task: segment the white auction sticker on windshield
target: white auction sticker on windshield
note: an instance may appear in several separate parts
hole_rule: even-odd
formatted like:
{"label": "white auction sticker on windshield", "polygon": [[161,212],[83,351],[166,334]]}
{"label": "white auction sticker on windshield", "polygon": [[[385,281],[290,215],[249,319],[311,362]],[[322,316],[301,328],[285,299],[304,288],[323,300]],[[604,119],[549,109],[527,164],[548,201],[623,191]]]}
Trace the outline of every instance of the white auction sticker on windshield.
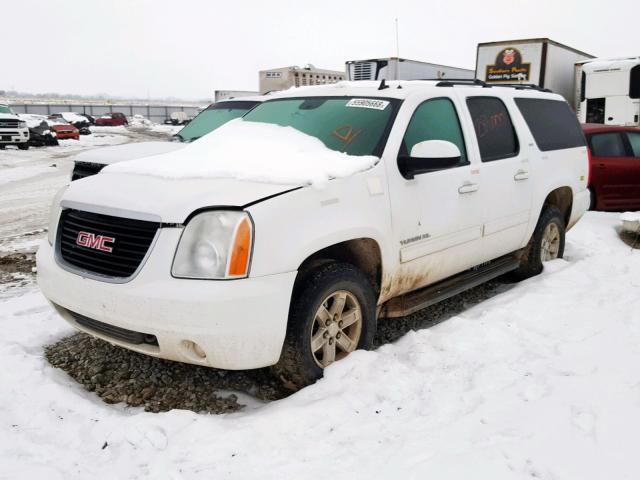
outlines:
{"label": "white auction sticker on windshield", "polygon": [[349,100],[346,105],[347,107],[366,108],[380,110],[384,110],[388,106],[390,102],[385,100],[369,99],[359,98]]}

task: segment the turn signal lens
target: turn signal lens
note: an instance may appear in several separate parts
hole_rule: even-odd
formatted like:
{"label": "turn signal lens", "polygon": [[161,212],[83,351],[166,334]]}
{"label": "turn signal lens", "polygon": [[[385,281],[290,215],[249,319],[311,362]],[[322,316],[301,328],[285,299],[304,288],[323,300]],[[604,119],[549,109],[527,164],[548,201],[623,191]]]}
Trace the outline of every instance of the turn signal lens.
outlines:
{"label": "turn signal lens", "polygon": [[253,224],[248,212],[238,211],[211,210],[203,212],[194,216],[185,226],[178,244],[171,271],[173,276],[179,278],[204,279],[214,279],[243,278],[248,276],[250,267],[253,231]]}
{"label": "turn signal lens", "polygon": [[241,277],[247,276],[251,249],[252,232],[252,228],[249,220],[246,217],[241,220],[237,227],[229,265],[228,275],[232,277],[242,276]]}

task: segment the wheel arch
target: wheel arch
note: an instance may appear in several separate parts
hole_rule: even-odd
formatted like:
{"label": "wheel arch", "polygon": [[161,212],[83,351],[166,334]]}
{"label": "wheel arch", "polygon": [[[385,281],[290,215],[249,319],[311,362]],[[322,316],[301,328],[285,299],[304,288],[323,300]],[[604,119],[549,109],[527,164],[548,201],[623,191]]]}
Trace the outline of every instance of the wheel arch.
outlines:
{"label": "wheel arch", "polygon": [[554,206],[559,209],[563,216],[565,222],[565,226],[569,226],[573,204],[573,192],[570,186],[560,186],[550,191],[545,198],[539,213],[538,218],[549,207]]}
{"label": "wheel arch", "polygon": [[342,241],[325,247],[311,254],[301,262],[298,268],[298,275],[295,283],[307,273],[317,267],[325,263],[334,261],[348,263],[356,267],[369,279],[375,294],[376,298],[379,296],[382,279],[382,252],[379,244],[375,239],[365,237]]}

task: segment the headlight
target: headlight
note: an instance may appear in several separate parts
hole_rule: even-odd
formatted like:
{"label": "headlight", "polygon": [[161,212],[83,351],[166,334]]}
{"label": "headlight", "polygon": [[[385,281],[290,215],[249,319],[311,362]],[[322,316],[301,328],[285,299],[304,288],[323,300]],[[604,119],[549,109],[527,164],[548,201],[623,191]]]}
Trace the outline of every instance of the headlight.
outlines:
{"label": "headlight", "polygon": [[26,121],[19,121],[18,124],[18,128],[27,128],[27,125]]}
{"label": "headlight", "polygon": [[220,279],[241,278],[248,277],[253,238],[253,224],[248,213],[240,211],[209,211],[197,215],[189,221],[184,230],[180,239],[172,267],[172,276],[182,278],[207,279]]}
{"label": "headlight", "polygon": [[50,209],[48,231],[47,236],[48,244],[53,245],[55,237],[62,208],[61,209],[60,203],[63,195],[67,189],[69,185],[66,185],[58,191],[54,197]]}

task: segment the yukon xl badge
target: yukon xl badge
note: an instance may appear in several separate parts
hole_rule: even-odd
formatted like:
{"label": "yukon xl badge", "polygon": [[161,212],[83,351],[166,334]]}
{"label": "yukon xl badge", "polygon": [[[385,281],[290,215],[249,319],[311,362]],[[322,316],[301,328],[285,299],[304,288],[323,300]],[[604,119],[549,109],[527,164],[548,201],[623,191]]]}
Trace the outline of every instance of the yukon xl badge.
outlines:
{"label": "yukon xl badge", "polygon": [[93,233],[83,231],[79,231],[76,240],[76,245],[93,249],[108,253],[112,253],[114,247],[106,245],[109,243],[112,244],[115,242],[115,238],[102,235],[97,235]]}
{"label": "yukon xl badge", "polygon": [[431,237],[430,234],[426,233],[421,235],[420,235],[406,239],[400,240],[400,242],[401,246],[405,246],[407,245],[418,241],[427,239]]}

